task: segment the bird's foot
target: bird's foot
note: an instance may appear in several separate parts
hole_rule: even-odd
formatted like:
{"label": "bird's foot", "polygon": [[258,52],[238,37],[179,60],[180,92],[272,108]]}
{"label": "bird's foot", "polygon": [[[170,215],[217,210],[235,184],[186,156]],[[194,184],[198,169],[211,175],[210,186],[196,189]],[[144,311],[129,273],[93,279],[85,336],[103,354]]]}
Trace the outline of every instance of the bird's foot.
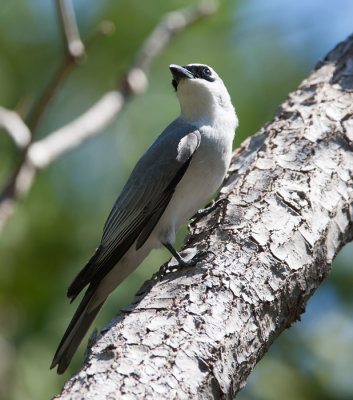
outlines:
{"label": "bird's foot", "polygon": [[215,253],[213,251],[209,250],[202,250],[196,253],[191,259],[187,260],[182,257],[174,248],[170,243],[164,243],[164,245],[170,252],[178,262],[179,266],[184,267],[188,267],[196,265],[196,264],[204,259],[209,254],[213,254],[214,257],[216,257]]}
{"label": "bird's foot", "polygon": [[200,219],[214,210],[222,203],[225,201],[228,201],[228,199],[224,197],[225,198],[218,199],[217,201],[213,201],[211,205],[202,209],[198,210],[191,219],[192,219],[192,222],[188,225],[193,226],[194,226]]}
{"label": "bird's foot", "polygon": [[179,255],[180,258],[177,260],[180,266],[183,267],[187,267],[196,265],[199,262],[205,259],[208,254],[212,254],[214,256],[213,259],[214,259],[216,255],[215,254],[213,251],[209,250],[202,250],[200,251],[194,255],[194,257],[188,260],[186,260]]}

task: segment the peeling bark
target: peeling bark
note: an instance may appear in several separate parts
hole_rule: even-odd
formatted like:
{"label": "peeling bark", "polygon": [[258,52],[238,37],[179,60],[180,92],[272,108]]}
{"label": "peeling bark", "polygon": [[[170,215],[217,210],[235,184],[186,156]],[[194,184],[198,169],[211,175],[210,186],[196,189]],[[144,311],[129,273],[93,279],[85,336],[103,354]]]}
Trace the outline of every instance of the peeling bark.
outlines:
{"label": "peeling bark", "polygon": [[306,303],[329,272],[335,255],[353,236],[353,35],[335,48],[279,109],[276,117],[257,134],[246,141],[235,153],[227,181],[220,194],[229,200],[197,223],[185,246],[185,254],[206,248],[215,252],[215,257],[190,268],[176,269],[174,259],[143,286],[131,306],[116,317],[89,350],[83,368],[65,386],[59,399],[232,399],[245,384],[249,374],[278,335],[300,317],[305,310]]}

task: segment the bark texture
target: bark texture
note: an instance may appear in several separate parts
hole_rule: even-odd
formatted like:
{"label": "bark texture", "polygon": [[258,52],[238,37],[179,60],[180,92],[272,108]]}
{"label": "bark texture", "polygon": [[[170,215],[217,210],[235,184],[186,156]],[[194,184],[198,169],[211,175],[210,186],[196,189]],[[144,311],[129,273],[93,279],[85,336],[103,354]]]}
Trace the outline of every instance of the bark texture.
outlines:
{"label": "bark texture", "polygon": [[330,271],[332,260],[343,245],[353,237],[353,36],[337,46],[287,100],[283,103],[274,119],[236,151],[227,181],[220,194],[229,200],[198,222],[187,240],[184,253],[192,255],[199,249],[211,249],[216,255],[192,268],[175,269],[173,260],[144,285],[131,306],[116,317],[89,350],[83,368],[67,383],[59,399],[232,399],[245,384],[249,374],[277,336],[299,318],[304,311],[307,301]]}

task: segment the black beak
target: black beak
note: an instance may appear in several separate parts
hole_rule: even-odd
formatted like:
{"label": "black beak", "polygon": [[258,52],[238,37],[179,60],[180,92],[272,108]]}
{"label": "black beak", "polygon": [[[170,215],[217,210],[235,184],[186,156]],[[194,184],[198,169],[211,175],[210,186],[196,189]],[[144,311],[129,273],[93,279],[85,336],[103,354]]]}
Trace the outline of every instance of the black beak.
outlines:
{"label": "black beak", "polygon": [[194,76],[189,70],[184,67],[178,65],[172,64],[169,67],[171,72],[173,76],[172,84],[175,89],[176,90],[181,79],[186,78],[186,79],[190,79],[194,78]]}

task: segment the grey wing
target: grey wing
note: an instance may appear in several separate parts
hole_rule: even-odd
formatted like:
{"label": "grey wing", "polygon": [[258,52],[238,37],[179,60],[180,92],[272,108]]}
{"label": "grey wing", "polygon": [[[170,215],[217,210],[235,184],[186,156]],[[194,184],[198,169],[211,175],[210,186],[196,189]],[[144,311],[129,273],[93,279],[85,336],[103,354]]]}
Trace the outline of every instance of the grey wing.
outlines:
{"label": "grey wing", "polygon": [[136,249],[140,248],[146,241],[166,208],[174,192],[177,185],[187,170],[193,156],[200,144],[201,136],[198,131],[189,128],[171,138],[163,137],[155,142],[138,163],[112,210],[105,224],[101,243],[90,260],[73,281],[68,290],[67,295],[72,301],[87,284],[97,285],[104,277],[118,262],[137,239]]}

